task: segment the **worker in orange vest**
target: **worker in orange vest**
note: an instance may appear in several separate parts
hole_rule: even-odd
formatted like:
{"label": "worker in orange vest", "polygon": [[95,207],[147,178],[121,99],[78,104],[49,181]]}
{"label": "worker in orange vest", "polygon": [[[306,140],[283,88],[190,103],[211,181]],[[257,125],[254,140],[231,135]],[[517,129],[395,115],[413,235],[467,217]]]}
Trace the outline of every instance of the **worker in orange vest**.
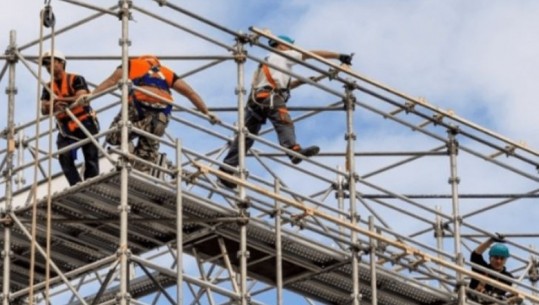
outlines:
{"label": "worker in orange vest", "polygon": [[[157,57],[152,55],[145,55],[129,59],[128,77],[134,85],[155,94],[158,98],[134,89],[130,90],[128,116],[133,126],[147,132],[160,137],[164,135],[172,109],[172,89],[184,96],[201,112],[206,115],[213,125],[221,121],[214,114],[209,111],[201,97],[184,81],[169,68],[162,65]],[[133,152],[137,156],[152,163],[156,163],[158,158],[159,141],[130,132],[129,141],[138,136],[139,138]],[[121,80],[123,70],[121,66],[114,71],[112,75],[95,88],[93,95],[114,85]],[[107,135],[106,141],[112,145],[121,145],[121,129],[117,128],[121,118],[120,112],[112,122],[110,129],[117,130]],[[135,162],[133,168],[149,173],[150,167],[140,162]]]}
{"label": "worker in orange vest", "polygon": [[[82,130],[77,122],[70,117],[64,110],[68,108],[89,133],[93,135],[99,133],[99,124],[94,112],[87,103],[82,103],[73,105],[79,97],[89,93],[88,87],[84,77],[76,74],[66,73],[65,69],[66,65],[66,59],[61,51],[46,51],[41,58],[41,63],[53,77],[54,83],[49,83],[43,88],[41,99],[41,110],[43,115],[49,115],[52,103],[58,129],[57,146],[59,150],[80,140],[88,138]],[[70,185],[74,185],[82,181],[75,164],[77,157],[77,148],[59,154],[59,162],[63,172]],[[97,147],[91,142],[81,146],[85,160],[84,161],[84,180],[99,175],[98,151]],[[55,97],[51,100],[51,92]]]}

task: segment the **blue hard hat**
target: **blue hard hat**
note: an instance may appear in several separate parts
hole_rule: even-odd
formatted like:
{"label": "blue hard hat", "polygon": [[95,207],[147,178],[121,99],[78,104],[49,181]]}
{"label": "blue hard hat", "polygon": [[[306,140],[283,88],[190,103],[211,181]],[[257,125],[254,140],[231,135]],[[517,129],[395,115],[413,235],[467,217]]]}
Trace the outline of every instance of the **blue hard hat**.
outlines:
{"label": "blue hard hat", "polygon": [[[281,35],[277,36],[279,39],[291,44],[292,44],[296,41],[295,40],[285,35]],[[268,44],[270,47],[274,47],[278,45],[278,41],[271,39],[268,42]]]}
{"label": "blue hard hat", "polygon": [[507,246],[503,244],[499,243],[496,243],[490,248],[489,252],[489,256],[497,256],[506,258],[509,257],[509,250]]}

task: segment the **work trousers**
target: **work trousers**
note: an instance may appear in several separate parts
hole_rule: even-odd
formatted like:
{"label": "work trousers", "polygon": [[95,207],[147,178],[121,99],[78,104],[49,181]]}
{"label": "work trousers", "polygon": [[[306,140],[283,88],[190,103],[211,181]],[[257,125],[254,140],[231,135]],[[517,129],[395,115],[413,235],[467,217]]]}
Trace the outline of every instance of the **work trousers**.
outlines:
{"label": "work trousers", "polygon": [[[83,176],[85,180],[98,175],[99,173],[99,152],[96,146],[91,142],[81,146],[84,158],[84,171]],[[77,149],[73,149],[59,155],[59,162],[63,172],[70,185],[74,185],[82,181],[79,173],[75,165],[75,161],[77,158]],[[57,146],[59,150],[80,140],[88,138],[79,127],[75,131],[71,132],[58,133],[57,142]],[[94,135],[99,132],[99,128],[97,124],[93,119],[89,118],[81,122],[90,134]]]}
{"label": "work trousers", "polygon": [[[261,128],[265,123],[268,118],[272,124],[277,134],[280,145],[287,148],[291,148],[297,145],[294,124],[290,116],[286,106],[287,94],[275,93],[265,98],[255,98],[251,93],[245,111],[245,126],[251,134],[258,135]],[[228,153],[222,162],[232,166],[237,166],[239,162],[238,157],[239,152],[238,145],[238,139],[237,136],[231,145]],[[245,137],[245,150],[248,151],[254,143],[255,140]]]}
{"label": "work trousers", "polygon": [[[128,108],[128,118],[134,127],[160,137],[164,134],[169,122],[169,116],[157,109],[153,110],[148,108],[141,108],[140,111],[131,103]],[[138,141],[133,151],[134,155],[152,163],[157,163],[159,152],[159,148],[160,144],[158,140],[151,139],[147,137],[142,136],[132,131],[129,135],[129,142],[133,141],[134,138],[138,137]],[[106,138],[107,142],[112,145],[121,145],[121,129],[117,128],[116,132],[109,133]],[[137,170],[148,172],[150,167],[139,162],[135,162],[133,166]],[[116,129],[121,119],[121,112],[114,119],[109,129]]]}

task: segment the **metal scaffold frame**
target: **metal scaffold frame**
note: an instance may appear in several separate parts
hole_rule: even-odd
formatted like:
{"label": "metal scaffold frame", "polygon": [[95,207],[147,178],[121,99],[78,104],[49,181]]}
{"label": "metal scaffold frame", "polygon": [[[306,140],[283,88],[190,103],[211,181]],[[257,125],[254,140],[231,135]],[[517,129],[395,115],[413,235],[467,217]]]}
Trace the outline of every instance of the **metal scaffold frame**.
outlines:
{"label": "metal scaffold frame", "polygon": [[[539,304],[537,250],[518,239],[534,242],[538,234],[515,231],[504,232],[512,249],[512,272],[518,274],[511,287],[470,270],[472,266],[490,272],[467,261],[466,251],[470,252],[483,239],[496,233],[474,222],[480,216],[539,196],[538,151],[416,97],[412,97],[293,44],[283,43],[313,60],[296,64],[318,80],[296,72],[289,75],[302,81],[324,99],[336,100],[321,106],[288,107],[296,114],[294,123],[316,120],[321,126],[340,115],[338,136],[344,135],[343,151],[325,151],[310,159],[281,146],[266,135],[274,129],[266,128],[257,135],[248,133],[244,123],[244,109],[248,95],[245,76],[246,65],[266,63],[257,51],[282,53],[265,45],[266,39],[280,39],[268,31],[251,26],[246,33],[233,30],[169,2],[155,0],[155,5],[219,32],[215,37],[168,19],[134,1],[120,0],[116,6],[103,8],[79,1],[61,0],[97,13],[45,35],[23,46],[18,46],[15,31],[10,32],[10,45],[1,59],[5,62],[0,72],[0,84],[7,82],[7,123],[1,134],[6,145],[0,146],[0,170],[5,188],[0,203],[2,237],[2,305],[17,304],[261,304],[475,304],[466,297],[477,293],[467,288],[467,280],[474,278],[522,297],[527,304]],[[54,46],[55,37],[99,18],[119,19],[121,24],[120,55],[98,56],[68,56],[69,60],[91,61],[120,60],[125,68],[130,54],[130,22],[134,12],[207,42],[225,55],[156,55],[166,61],[204,60],[208,62],[183,73],[182,78],[200,74],[231,62],[234,67],[236,107],[209,107],[215,113],[237,112],[236,124],[224,121],[215,126],[208,125],[207,116],[175,102],[168,132],[162,139],[130,125],[127,112],[130,89],[151,93],[130,83],[126,69],[119,84],[89,98],[100,118],[120,106],[121,145],[113,148],[101,144],[110,129],[56,151],[51,142],[57,131],[49,116],[41,116],[37,105],[35,120],[16,125],[17,67],[36,78],[38,101],[42,86],[47,83],[38,64],[44,41]],[[100,148],[104,171],[100,175],[69,188],[62,188],[63,175],[53,165],[58,155],[91,142]],[[429,147],[409,145],[414,149],[389,150],[380,144],[378,152],[360,148],[367,122],[380,128],[390,127],[428,140]],[[519,179],[522,186],[463,192],[461,177],[469,174],[470,164],[509,179]],[[150,164],[129,152],[129,132],[159,140],[164,155],[173,157],[158,164]],[[402,180],[433,179],[421,175],[421,170],[432,165],[445,184],[431,193],[413,188]],[[235,135],[239,136],[239,166],[230,174],[220,171],[222,156]],[[150,175],[131,168],[134,160],[152,167]],[[216,182],[217,177],[237,184],[237,189],[228,189]],[[205,145],[182,139],[191,135],[205,138]],[[246,153],[244,149],[247,137],[258,143]],[[303,158],[301,165],[288,164],[288,156]],[[24,50],[39,46],[38,55],[24,55]],[[463,206],[462,202],[480,202],[478,209]],[[509,303],[484,296],[497,305]],[[79,128],[90,134],[78,120]]]}

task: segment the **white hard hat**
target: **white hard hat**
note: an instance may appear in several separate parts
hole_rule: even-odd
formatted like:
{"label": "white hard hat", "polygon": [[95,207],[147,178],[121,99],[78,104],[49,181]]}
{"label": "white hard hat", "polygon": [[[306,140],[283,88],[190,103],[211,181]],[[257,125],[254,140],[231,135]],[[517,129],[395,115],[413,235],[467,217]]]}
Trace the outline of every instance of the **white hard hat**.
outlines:
{"label": "white hard hat", "polygon": [[56,50],[54,50],[54,52],[51,50],[44,52],[41,58],[42,62],[44,60],[50,59],[52,54],[54,53],[54,58],[61,60],[64,62],[66,61],[65,55],[60,51]]}

